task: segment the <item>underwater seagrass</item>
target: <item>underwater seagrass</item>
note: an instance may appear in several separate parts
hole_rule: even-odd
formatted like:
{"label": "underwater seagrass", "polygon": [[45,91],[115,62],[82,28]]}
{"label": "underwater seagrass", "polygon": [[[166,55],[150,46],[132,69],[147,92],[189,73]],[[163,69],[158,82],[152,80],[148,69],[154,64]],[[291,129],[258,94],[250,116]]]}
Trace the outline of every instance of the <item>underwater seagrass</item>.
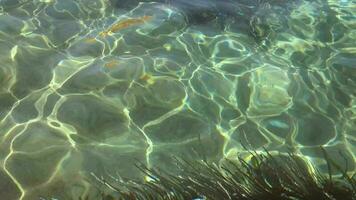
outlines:
{"label": "underwater seagrass", "polygon": [[[238,162],[230,160],[226,160],[223,164],[219,165],[201,160],[202,161],[188,161],[177,157],[175,165],[180,171],[179,175],[157,169],[151,169],[142,164],[136,165],[146,177],[146,181],[139,181],[127,180],[120,177],[116,183],[108,182],[95,177],[108,188],[112,190],[111,194],[106,194],[102,193],[102,199],[126,199],[133,200],[137,199],[148,200],[153,199],[166,200],[184,200],[203,199],[212,200],[225,199],[248,200],[285,200],[289,199],[298,200],[352,200],[356,199],[356,179],[355,174],[346,174],[347,169],[340,168],[334,161],[329,158],[324,149],[322,150],[329,169],[329,174],[322,174],[308,162],[298,155],[293,153],[283,154],[279,153],[273,155],[267,151],[260,153],[253,151],[249,151],[251,158],[248,162],[238,156]],[[331,175],[331,167],[339,171],[339,175],[335,176]]]}

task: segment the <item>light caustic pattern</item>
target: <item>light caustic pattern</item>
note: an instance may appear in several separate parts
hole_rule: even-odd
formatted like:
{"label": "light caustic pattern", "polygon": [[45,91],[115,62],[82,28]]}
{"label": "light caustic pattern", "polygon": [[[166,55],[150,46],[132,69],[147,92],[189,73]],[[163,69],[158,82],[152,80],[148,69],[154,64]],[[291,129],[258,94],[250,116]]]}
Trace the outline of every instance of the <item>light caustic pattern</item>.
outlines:
{"label": "light caustic pattern", "polygon": [[5,199],[35,199],[41,197],[65,199],[95,195],[89,181],[92,173],[112,181],[111,176],[136,177],[140,176],[132,165],[138,161],[165,169],[165,163],[175,155],[198,160],[194,151],[203,152],[208,160],[217,161],[226,158],[233,158],[246,147],[259,150],[265,147],[269,150],[282,152],[289,149],[306,156],[322,168],[326,168],[319,146],[323,146],[335,160],[343,166],[348,159],[348,170],[353,171],[356,148],[356,84],[355,11],[351,1],[330,1],[327,5],[316,2],[301,1],[289,8],[288,15],[278,15],[280,7],[263,6],[250,23],[257,35],[266,37],[257,39],[241,30],[238,19],[227,20],[224,30],[214,29],[214,25],[189,25],[180,11],[169,5],[156,3],[142,3],[130,11],[112,7],[109,1],[90,0],[32,1],[1,1],[0,16],[0,196]]}

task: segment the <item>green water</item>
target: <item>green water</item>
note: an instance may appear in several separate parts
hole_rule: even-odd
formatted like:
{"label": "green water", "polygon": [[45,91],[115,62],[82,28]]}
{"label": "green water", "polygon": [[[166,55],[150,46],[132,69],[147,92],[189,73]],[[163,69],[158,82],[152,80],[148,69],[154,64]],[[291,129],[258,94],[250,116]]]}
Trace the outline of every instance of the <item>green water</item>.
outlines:
{"label": "green water", "polygon": [[[290,6],[275,7],[267,4],[256,10],[254,15],[246,16],[249,28],[243,31],[238,17],[227,17],[222,28],[216,19],[204,24],[189,24],[182,12],[169,4],[145,2],[130,10],[116,8],[107,0],[37,0],[29,1],[8,0],[0,2],[0,194],[2,199],[38,199],[42,196],[65,199],[95,194],[92,184],[93,174],[112,180],[119,175],[136,179],[140,175],[133,165],[139,161],[150,166],[165,168],[174,155],[192,159],[201,159],[197,154],[203,154],[211,161],[220,161],[246,151],[243,146],[250,149],[283,152],[290,150],[305,156],[322,169],[326,169],[325,162],[319,146],[324,147],[333,159],[351,172],[356,170],[356,2],[351,0],[299,1]],[[119,26],[118,30],[110,32],[115,24]],[[284,7],[289,12],[280,12]]]}

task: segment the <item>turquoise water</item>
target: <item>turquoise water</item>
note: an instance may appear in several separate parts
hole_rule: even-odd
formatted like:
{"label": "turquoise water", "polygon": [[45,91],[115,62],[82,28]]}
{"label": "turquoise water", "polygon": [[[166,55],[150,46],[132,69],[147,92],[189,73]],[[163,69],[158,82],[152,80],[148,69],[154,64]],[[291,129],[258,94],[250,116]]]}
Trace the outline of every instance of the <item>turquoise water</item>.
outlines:
{"label": "turquoise water", "polygon": [[198,154],[204,154],[208,160],[218,162],[227,158],[234,159],[239,152],[242,156],[246,148],[260,151],[264,148],[274,152],[285,152],[289,150],[305,156],[321,169],[326,169],[325,162],[320,146],[324,147],[333,159],[351,172],[355,171],[356,127],[356,2],[351,0],[281,1],[234,1],[208,2],[179,0],[137,3],[130,1],[121,4],[114,0],[2,0],[0,6],[0,195],[3,199],[38,199],[42,197],[61,199],[77,198],[94,195],[95,190],[92,185],[93,175],[110,180],[119,175],[132,178],[141,177],[133,165],[138,162],[170,170],[167,165],[174,155],[190,159],[201,159]]}

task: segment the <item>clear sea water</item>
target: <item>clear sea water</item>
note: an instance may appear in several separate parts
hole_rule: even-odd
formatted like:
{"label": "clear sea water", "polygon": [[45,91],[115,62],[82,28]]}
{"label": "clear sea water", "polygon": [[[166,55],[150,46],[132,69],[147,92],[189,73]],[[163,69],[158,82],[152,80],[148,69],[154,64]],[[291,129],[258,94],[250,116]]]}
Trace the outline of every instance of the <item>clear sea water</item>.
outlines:
{"label": "clear sea water", "polygon": [[0,199],[37,199],[41,197],[59,199],[78,199],[85,196],[94,196],[93,175],[111,180],[119,176],[134,178],[142,177],[134,166],[137,162],[170,170],[168,164],[173,156],[189,159],[201,159],[202,154],[209,161],[219,162],[227,158],[233,159],[250,149],[261,151],[265,148],[273,152],[284,152],[291,151],[304,156],[322,170],[326,170],[325,161],[320,146],[341,166],[351,172],[356,171],[356,1],[352,0],[189,0],[133,1],[123,0],[0,0]]}

